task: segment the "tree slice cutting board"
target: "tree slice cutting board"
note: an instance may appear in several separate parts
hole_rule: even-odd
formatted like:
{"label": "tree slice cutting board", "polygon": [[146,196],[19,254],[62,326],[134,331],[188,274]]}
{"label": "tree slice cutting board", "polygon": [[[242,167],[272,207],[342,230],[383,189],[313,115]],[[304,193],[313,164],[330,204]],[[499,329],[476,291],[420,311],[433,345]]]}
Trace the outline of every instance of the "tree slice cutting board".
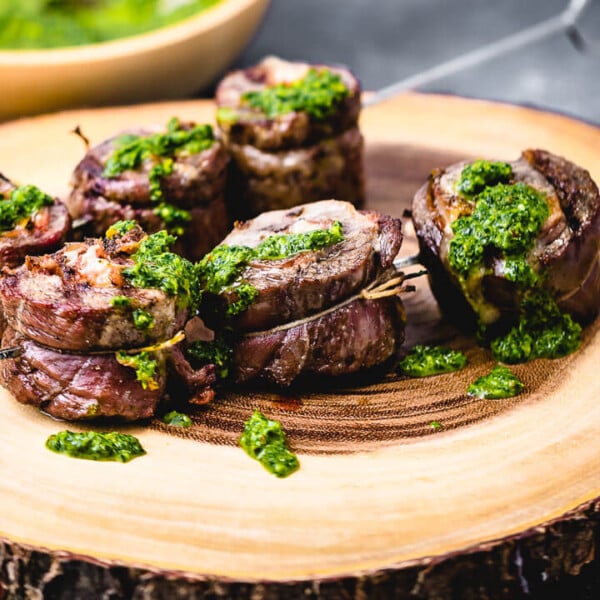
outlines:
{"label": "tree slice cutting board", "polygon": [[[224,391],[212,405],[194,410],[192,429],[168,428],[158,420],[119,429],[138,435],[148,454],[127,464],[74,460],[45,450],[47,436],[67,427],[78,430],[86,427],[58,422],[19,404],[7,392],[0,393],[0,548],[0,598],[347,598],[517,597],[544,590],[592,563],[599,531],[600,483],[600,335],[596,323],[587,328],[581,351],[559,361],[540,360],[513,368],[526,384],[526,393],[509,400],[473,400],[464,394],[468,383],[494,366],[489,354],[441,320],[424,277],[416,279],[417,291],[404,297],[408,321],[406,347],[418,342],[445,343],[464,350],[471,361],[463,372],[419,380],[403,379],[391,366],[366,374],[279,393],[258,388]],[[400,217],[431,169],[469,156],[513,160],[526,147],[546,148],[588,168],[596,181],[600,181],[600,129],[565,117],[519,107],[450,97],[409,94],[364,111],[361,124],[366,140],[368,206]],[[60,113],[0,125],[0,171],[18,181],[36,184],[51,193],[65,195],[71,171],[84,152],[82,141],[70,132],[78,125],[94,144],[126,127],[166,122],[173,115],[198,121],[213,121],[214,107],[210,102],[186,102]],[[237,447],[237,438],[254,407],[281,421],[301,462],[300,470],[287,479],[277,480]],[[416,253],[416,242],[407,219],[401,256]]]}

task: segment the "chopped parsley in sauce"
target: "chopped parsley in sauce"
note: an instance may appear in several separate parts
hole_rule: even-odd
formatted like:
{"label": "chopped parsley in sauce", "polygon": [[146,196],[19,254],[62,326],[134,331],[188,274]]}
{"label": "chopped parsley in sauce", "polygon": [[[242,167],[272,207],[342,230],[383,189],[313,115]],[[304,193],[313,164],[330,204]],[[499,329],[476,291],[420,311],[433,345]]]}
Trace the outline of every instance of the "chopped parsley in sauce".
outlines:
{"label": "chopped parsley in sauce", "polygon": [[104,165],[103,177],[114,178],[129,170],[139,170],[145,162],[150,161],[154,163],[148,174],[151,201],[157,204],[154,213],[163,220],[168,231],[178,236],[184,235],[186,225],[192,220],[190,212],[165,202],[162,181],[174,172],[174,161],[177,156],[197,154],[211,147],[215,142],[214,132],[210,125],[196,125],[190,128],[184,128],[178,118],[173,118],[168,122],[166,131],[145,136],[125,134],[115,140],[115,149]]}
{"label": "chopped parsley in sauce", "polygon": [[321,229],[295,234],[279,234],[270,236],[255,247],[219,245],[207,254],[196,266],[200,288],[213,295],[220,295],[227,292],[235,292],[236,300],[230,303],[226,310],[227,316],[234,316],[247,309],[257,297],[258,291],[242,279],[243,270],[252,260],[276,260],[289,257],[304,251],[319,250],[340,242],[344,239],[341,222],[336,221],[327,229]]}
{"label": "chopped parsley in sauce", "polygon": [[46,447],[55,452],[77,458],[100,461],[110,461],[127,462],[146,453],[137,438],[131,435],[117,432],[73,432],[66,430],[50,436],[46,442]]}
{"label": "chopped parsley in sauce", "polygon": [[532,291],[525,293],[520,305],[520,317],[518,323],[506,334],[493,340],[491,344],[492,353],[497,360],[510,364],[520,363],[537,358],[557,358],[565,356],[577,350],[580,346],[582,329],[580,325],[574,321],[569,314],[562,312],[548,291],[544,290]]}
{"label": "chopped parsley in sauce", "polygon": [[512,397],[521,393],[524,389],[524,385],[512,371],[507,367],[503,365],[497,365],[492,369],[490,373],[475,380],[468,388],[467,393],[471,396],[483,399],[499,399]]}
{"label": "chopped parsley in sauce", "polygon": [[14,229],[19,225],[25,225],[29,223],[33,215],[39,211],[42,207],[53,205],[54,200],[34,185],[25,185],[13,189],[7,199],[0,198],[0,231],[9,231]]}
{"label": "chopped parsley in sauce", "polygon": [[532,267],[527,264],[527,256],[550,213],[548,203],[544,195],[531,187],[521,183],[512,185],[502,184],[487,188],[477,196],[475,208],[472,214],[458,218],[452,225],[454,235],[450,242],[448,258],[450,265],[459,276],[466,277],[474,270],[485,268],[485,258],[491,254],[501,254],[508,261],[519,264],[519,268],[512,268],[510,276],[518,283],[524,278],[529,282],[533,278]]}
{"label": "chopped parsley in sauce", "polygon": [[417,345],[399,362],[399,368],[403,374],[413,377],[424,377],[457,371],[465,367],[467,363],[467,358],[462,352],[444,347],[440,347]]}
{"label": "chopped parsley in sauce", "polygon": [[123,276],[129,280],[133,286],[144,288],[158,288],[170,296],[177,296],[180,301],[194,306],[196,299],[195,279],[196,277],[192,263],[169,250],[176,238],[163,230],[142,239],[132,257],[134,265],[123,270]]}
{"label": "chopped parsley in sauce", "polygon": [[170,426],[188,428],[192,426],[192,421],[188,415],[175,411],[170,411],[164,415],[163,420],[164,423]]}
{"label": "chopped parsley in sauce", "polygon": [[483,160],[477,160],[463,168],[457,187],[458,191],[464,195],[469,196],[473,196],[481,192],[487,187],[493,186],[502,183],[508,183],[512,176],[512,168],[508,163],[500,162],[494,162]]}
{"label": "chopped parsley in sauce", "polygon": [[269,419],[256,409],[251,417],[245,422],[243,433],[240,438],[239,443],[249,456],[259,461],[267,471],[278,477],[287,477],[300,467],[298,459],[294,453],[290,451],[287,445],[286,435],[280,422]]}
{"label": "chopped parsley in sauce", "polygon": [[160,388],[156,378],[159,372],[158,362],[153,353],[146,351],[142,351],[138,353],[131,353],[121,350],[116,353],[116,359],[121,365],[135,369],[137,382],[139,381],[143,389],[155,390]]}
{"label": "chopped parsley in sauce", "polygon": [[192,358],[198,365],[213,364],[215,367],[217,376],[222,379],[227,378],[233,357],[233,347],[230,339],[230,332],[226,330],[216,334],[215,339],[211,341],[197,341],[190,344],[186,351],[188,356]]}
{"label": "chopped parsley in sauce", "polygon": [[[304,77],[289,83],[283,83],[244,93],[241,98],[241,104],[249,107],[259,112],[268,118],[274,118],[280,115],[301,111],[308,114],[317,121],[322,121],[334,114],[344,100],[350,93],[340,76],[325,68],[318,69],[310,68]],[[218,111],[217,118],[221,121],[236,121],[237,113],[229,108],[223,108]]]}
{"label": "chopped parsley in sauce", "polygon": [[[548,200],[544,194],[523,183],[508,184],[513,172],[509,164],[476,161],[463,169],[458,186],[459,190],[468,195],[473,195],[474,208],[471,214],[460,217],[452,225],[453,236],[449,243],[448,264],[456,276],[466,298],[478,316],[481,336],[491,342],[492,353],[497,360],[510,364],[528,361],[537,358],[558,358],[576,350],[581,342],[581,327],[566,313],[560,310],[550,291],[543,288],[545,278],[536,258],[531,256],[535,244],[550,213]],[[501,261],[503,277],[514,285],[519,304],[517,321],[509,332],[491,332],[499,311],[487,303],[482,289],[484,277],[495,273],[491,266],[493,260]]]}
{"label": "chopped parsley in sauce", "polygon": [[139,308],[134,308],[135,302],[130,298],[126,296],[114,296],[110,302],[111,306],[126,311],[131,311],[132,320],[136,329],[143,331],[148,331],[154,327],[154,318],[152,314]]}

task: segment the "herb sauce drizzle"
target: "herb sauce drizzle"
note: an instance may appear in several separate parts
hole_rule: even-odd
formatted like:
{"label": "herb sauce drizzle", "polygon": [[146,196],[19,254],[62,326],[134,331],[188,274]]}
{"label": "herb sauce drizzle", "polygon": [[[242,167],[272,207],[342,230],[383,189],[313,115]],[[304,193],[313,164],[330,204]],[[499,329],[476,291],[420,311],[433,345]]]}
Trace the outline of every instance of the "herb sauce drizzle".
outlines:
{"label": "herb sauce drizzle", "polygon": [[471,396],[483,399],[500,399],[512,397],[521,393],[524,389],[524,384],[512,372],[509,368],[503,365],[497,365],[492,369],[490,373],[476,379],[468,388],[467,393]]}
{"label": "herb sauce drizzle", "polygon": [[413,347],[409,354],[402,359],[399,364],[399,368],[401,372],[411,377],[424,377],[457,371],[465,367],[467,363],[467,358],[462,352],[444,347],[439,347],[418,345]]}
{"label": "herb sauce drizzle", "polygon": [[[300,111],[305,112],[317,121],[323,121],[332,115],[350,93],[340,76],[325,68],[320,69],[310,68],[304,77],[290,83],[283,83],[257,90],[244,93],[240,103],[258,111],[268,118],[274,118],[280,115]],[[236,121],[237,113],[228,107],[218,111],[217,118],[222,121]]]}
{"label": "herb sauce drizzle", "polygon": [[[573,352],[581,344],[581,327],[566,313],[560,310],[550,291],[543,288],[545,278],[536,261],[530,257],[534,244],[550,214],[548,200],[544,194],[523,183],[509,183],[513,174],[510,164],[478,160],[462,169],[457,190],[472,199],[474,206],[472,213],[458,218],[451,226],[454,234],[449,244],[448,264],[456,276],[466,298],[478,315],[481,339],[491,338],[492,353],[497,360],[512,364],[539,358],[558,358]],[[509,332],[490,334],[488,308],[481,289],[483,277],[493,273],[489,261],[492,256],[504,261],[503,277],[514,284],[519,302],[518,320]]]}
{"label": "herb sauce drizzle", "polygon": [[254,410],[252,416],[245,422],[243,433],[240,438],[239,443],[249,456],[259,461],[267,471],[278,477],[287,477],[298,469],[300,465],[297,457],[288,447],[285,433],[280,422],[269,419],[258,410]]}
{"label": "herb sauce drizzle", "polygon": [[116,432],[97,432],[93,431],[83,432],[74,432],[67,430],[49,436],[46,442],[46,447],[55,452],[77,458],[100,461],[110,461],[127,462],[146,453],[138,439],[132,435]]}
{"label": "herb sauce drizzle", "polygon": [[162,180],[174,172],[174,161],[177,156],[197,154],[211,147],[215,142],[214,132],[210,125],[196,125],[191,128],[184,128],[178,118],[174,117],[167,124],[166,132],[157,133],[146,136],[127,134],[119,137],[115,142],[115,149],[104,165],[103,177],[114,178],[128,170],[139,170],[147,160],[155,163],[151,168],[148,175],[151,201],[157,204],[154,213],[162,219],[170,233],[179,236],[184,234],[186,225],[191,221],[191,215],[189,211],[177,207],[164,201],[164,193],[162,187]]}
{"label": "herb sauce drizzle", "polygon": [[32,217],[42,208],[46,206],[50,206],[54,204],[53,198],[43,192],[34,185],[23,185],[12,190],[8,198],[4,199],[0,198],[0,231],[9,231],[15,229],[19,224],[24,226],[30,223]]}

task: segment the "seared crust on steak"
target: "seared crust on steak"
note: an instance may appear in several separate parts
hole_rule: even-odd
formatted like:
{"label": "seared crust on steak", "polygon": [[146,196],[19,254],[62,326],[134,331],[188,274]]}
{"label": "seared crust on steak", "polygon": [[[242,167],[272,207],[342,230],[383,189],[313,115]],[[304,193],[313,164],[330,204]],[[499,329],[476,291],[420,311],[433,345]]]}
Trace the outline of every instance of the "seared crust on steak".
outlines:
{"label": "seared crust on steak", "polygon": [[[298,233],[330,228],[335,221],[341,222],[344,241],[317,251],[305,251],[284,259],[252,261],[240,277],[258,290],[258,297],[234,322],[235,329],[243,331],[260,331],[319,312],[350,296],[375,279],[380,272],[390,267],[401,245],[402,237],[400,220],[370,211],[357,211],[350,203],[334,200],[328,200],[300,206],[289,210],[270,211],[244,223],[238,223],[234,229],[223,241],[223,245],[243,245],[254,247],[271,235]],[[224,295],[227,302],[235,301],[235,291]]]}
{"label": "seared crust on steak", "polygon": [[[107,200],[131,205],[150,204],[150,185],[148,177],[151,169],[156,164],[156,160],[146,160],[138,171],[128,170],[112,178],[103,177],[106,162],[115,149],[115,145],[120,136],[114,136],[89,150],[73,172],[71,179],[72,192],[66,202],[73,219],[85,217],[83,203],[87,195],[103,197]],[[161,188],[166,202],[185,208],[208,204],[218,195],[224,193],[228,156],[220,142],[216,139],[211,147],[197,154],[175,156],[173,173],[161,179]],[[146,129],[139,129],[125,132],[143,136],[151,135],[157,131]]]}
{"label": "seared crust on steak", "polygon": [[[226,108],[235,111],[236,118],[232,120],[217,117],[226,144],[250,145],[266,151],[281,150],[311,145],[321,140],[335,136],[357,124],[361,101],[361,91],[359,82],[351,72],[344,68],[325,65],[310,65],[305,63],[284,61],[270,56],[257,65],[248,69],[232,72],[223,79],[216,90],[216,100],[218,108]],[[269,118],[260,111],[245,105],[242,101],[242,95],[247,92],[259,90],[282,83],[290,83],[303,78],[311,67],[319,70],[325,68],[340,76],[350,94],[341,102],[334,114],[323,120],[316,120],[304,111],[296,111]]]}
{"label": "seared crust on steak", "polygon": [[241,337],[235,348],[233,376],[238,383],[257,379],[281,386],[288,386],[301,376],[314,374],[329,376],[345,375],[383,363],[394,354],[404,337],[404,317],[400,301],[396,296],[375,300],[359,298],[310,321]]}
{"label": "seared crust on steak", "polygon": [[231,145],[229,149],[233,158],[228,193],[228,203],[231,213],[238,218],[245,218],[270,210],[281,209],[333,197],[339,198],[359,206],[364,202],[365,189],[363,163],[363,137],[356,126],[335,137],[321,141],[312,146],[276,152],[264,152],[250,145]]}
{"label": "seared crust on steak", "polygon": [[2,339],[3,347],[20,346],[21,352],[18,356],[0,361],[0,381],[20,403],[32,405],[57,418],[71,420],[86,420],[102,417],[114,417],[127,421],[148,418],[152,416],[164,391],[166,382],[164,359],[156,377],[158,388],[153,390],[143,388],[137,380],[135,370],[118,363],[113,353],[94,355],[65,354],[36,344],[11,328],[7,328]]}
{"label": "seared crust on steak", "polygon": [[[596,315],[600,301],[600,195],[588,172],[563,158],[542,150],[525,150],[519,160],[509,163],[513,170],[513,182],[522,182],[545,194],[549,202],[550,214],[530,254],[530,261],[546,274],[544,284],[557,299],[559,306],[584,323]],[[458,217],[472,213],[474,202],[458,195],[454,186],[467,162],[462,162],[432,173],[428,182],[419,189],[414,198],[412,209],[413,221],[419,242],[421,263],[428,269],[432,290],[444,313],[456,324],[467,329],[475,328],[477,319],[448,263],[449,242],[453,236],[451,225]],[[481,282],[482,299],[487,303],[486,316],[482,320],[486,325],[507,323],[515,319],[519,301],[517,286],[504,278],[504,262],[499,259],[490,260],[492,272],[484,276]]]}
{"label": "seared crust on steak", "polygon": [[[140,240],[124,237],[119,244],[108,240],[93,239],[67,244],[54,254],[27,258],[23,266],[5,272],[0,281],[0,294],[6,320],[15,329],[29,338],[43,345],[64,350],[77,351],[109,350],[140,347],[169,339],[185,325],[190,309],[159,289],[133,287],[122,274],[123,269],[134,264],[131,255]],[[151,314],[155,323],[150,329],[140,330],[135,327],[131,314],[136,308]],[[116,296],[125,296],[131,300],[131,308],[116,308],[111,303]],[[136,229],[131,234],[136,234],[142,230]]]}
{"label": "seared crust on steak", "polygon": [[526,150],[523,154],[523,159],[546,178],[556,191],[566,223],[564,241],[540,258],[547,268],[548,278],[547,285],[557,294],[559,306],[583,322],[591,320],[597,313],[600,303],[600,194],[598,188],[588,171],[560,157],[543,150]]}

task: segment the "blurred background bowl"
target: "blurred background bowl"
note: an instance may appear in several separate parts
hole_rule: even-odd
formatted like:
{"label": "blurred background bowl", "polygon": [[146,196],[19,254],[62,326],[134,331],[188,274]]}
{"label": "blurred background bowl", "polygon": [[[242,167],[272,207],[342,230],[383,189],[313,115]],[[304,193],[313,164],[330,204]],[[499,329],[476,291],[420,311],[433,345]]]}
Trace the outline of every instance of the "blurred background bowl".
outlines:
{"label": "blurred background bowl", "polygon": [[2,86],[0,97],[0,120],[75,107],[96,106],[178,98],[191,95],[213,82],[234,60],[250,40],[264,16],[269,0],[222,0],[218,4],[176,24],[139,35],[103,43],[57,49],[0,51],[0,79]]}

